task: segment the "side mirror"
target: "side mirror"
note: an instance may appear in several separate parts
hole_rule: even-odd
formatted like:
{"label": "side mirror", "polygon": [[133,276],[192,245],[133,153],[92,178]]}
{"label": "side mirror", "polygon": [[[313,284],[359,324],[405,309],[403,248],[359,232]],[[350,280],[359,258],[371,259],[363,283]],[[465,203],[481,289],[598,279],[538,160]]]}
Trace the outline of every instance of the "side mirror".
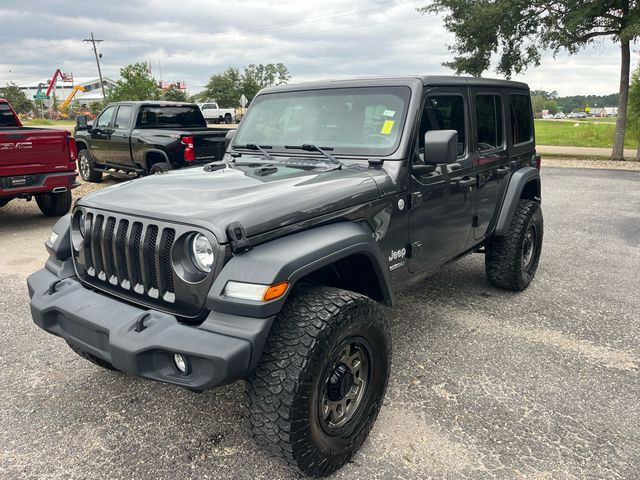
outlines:
{"label": "side mirror", "polygon": [[450,164],[456,162],[458,149],[458,134],[456,130],[432,130],[425,133],[425,149],[424,154],[425,164],[440,164],[445,163]]}
{"label": "side mirror", "polygon": [[86,115],[80,115],[76,117],[76,130],[87,130],[89,129],[88,120],[88,116]]}
{"label": "side mirror", "polygon": [[229,130],[228,130],[225,136],[224,142],[225,148],[225,152],[227,151],[231,142],[235,135],[236,131],[236,129],[231,129]]}

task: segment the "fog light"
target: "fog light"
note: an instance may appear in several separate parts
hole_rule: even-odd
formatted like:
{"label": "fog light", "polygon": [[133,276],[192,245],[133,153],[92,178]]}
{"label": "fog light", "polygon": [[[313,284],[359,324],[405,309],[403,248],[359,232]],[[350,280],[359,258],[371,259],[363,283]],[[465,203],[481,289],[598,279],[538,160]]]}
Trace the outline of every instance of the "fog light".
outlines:
{"label": "fog light", "polygon": [[173,358],[174,364],[178,371],[186,376],[189,372],[190,368],[189,363],[186,357],[178,353],[174,353]]}

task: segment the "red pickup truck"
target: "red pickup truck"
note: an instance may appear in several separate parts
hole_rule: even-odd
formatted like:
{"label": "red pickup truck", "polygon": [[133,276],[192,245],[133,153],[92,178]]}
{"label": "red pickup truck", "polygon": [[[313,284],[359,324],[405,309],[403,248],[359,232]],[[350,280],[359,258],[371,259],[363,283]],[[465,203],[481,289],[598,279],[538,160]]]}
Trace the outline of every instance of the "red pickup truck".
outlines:
{"label": "red pickup truck", "polygon": [[47,216],[61,216],[69,211],[72,203],[71,189],[77,187],[75,165],[77,152],[74,139],[68,131],[24,127],[14,110],[5,99],[0,98],[0,208],[15,198],[35,199],[42,213]]}

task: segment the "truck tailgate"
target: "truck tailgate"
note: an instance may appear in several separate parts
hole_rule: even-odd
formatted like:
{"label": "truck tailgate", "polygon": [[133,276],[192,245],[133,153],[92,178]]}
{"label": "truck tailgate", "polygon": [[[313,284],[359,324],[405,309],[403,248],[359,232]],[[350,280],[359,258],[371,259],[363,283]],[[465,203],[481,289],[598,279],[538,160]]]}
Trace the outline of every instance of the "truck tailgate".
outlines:
{"label": "truck tailgate", "polygon": [[224,154],[224,140],[227,131],[222,129],[218,130],[208,129],[206,131],[196,132],[189,134],[193,136],[195,153],[197,161],[209,161],[220,160]]}
{"label": "truck tailgate", "polygon": [[63,131],[20,127],[20,128],[0,129],[0,176],[11,175],[18,166],[21,172],[30,173],[49,172],[73,168],[72,159],[70,152],[69,133]]}

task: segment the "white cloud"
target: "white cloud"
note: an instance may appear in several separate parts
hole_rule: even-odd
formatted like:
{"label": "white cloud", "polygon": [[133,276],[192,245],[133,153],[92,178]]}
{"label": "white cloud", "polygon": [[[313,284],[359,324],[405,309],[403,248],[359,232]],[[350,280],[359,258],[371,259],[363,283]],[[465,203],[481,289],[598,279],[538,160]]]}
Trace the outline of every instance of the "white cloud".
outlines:
{"label": "white cloud", "polygon": [[[117,78],[120,66],[139,61],[150,61],[155,75],[159,77],[158,62],[162,64],[163,80],[186,80],[191,92],[201,90],[210,75],[233,65],[240,68],[249,63],[283,62],[290,68],[294,81],[376,75],[421,74],[451,74],[442,64],[450,55],[446,46],[454,41],[438,17],[419,15],[415,10],[427,0],[361,0],[348,5],[338,0],[276,1],[232,0],[184,0],[178,3],[161,0],[137,0],[122,2],[79,3],[68,0],[36,0],[28,2],[10,0],[0,3],[0,63],[0,83],[30,81],[48,77],[58,68],[84,77],[97,75],[95,64],[89,45],[81,41],[93,31],[97,38],[104,39],[100,46],[104,75]],[[588,48],[575,56],[561,55],[554,59],[550,54],[544,56],[540,67],[530,69],[516,79],[529,83],[531,87],[557,91],[561,94],[606,94],[618,91],[619,51],[611,42],[605,41]]]}

